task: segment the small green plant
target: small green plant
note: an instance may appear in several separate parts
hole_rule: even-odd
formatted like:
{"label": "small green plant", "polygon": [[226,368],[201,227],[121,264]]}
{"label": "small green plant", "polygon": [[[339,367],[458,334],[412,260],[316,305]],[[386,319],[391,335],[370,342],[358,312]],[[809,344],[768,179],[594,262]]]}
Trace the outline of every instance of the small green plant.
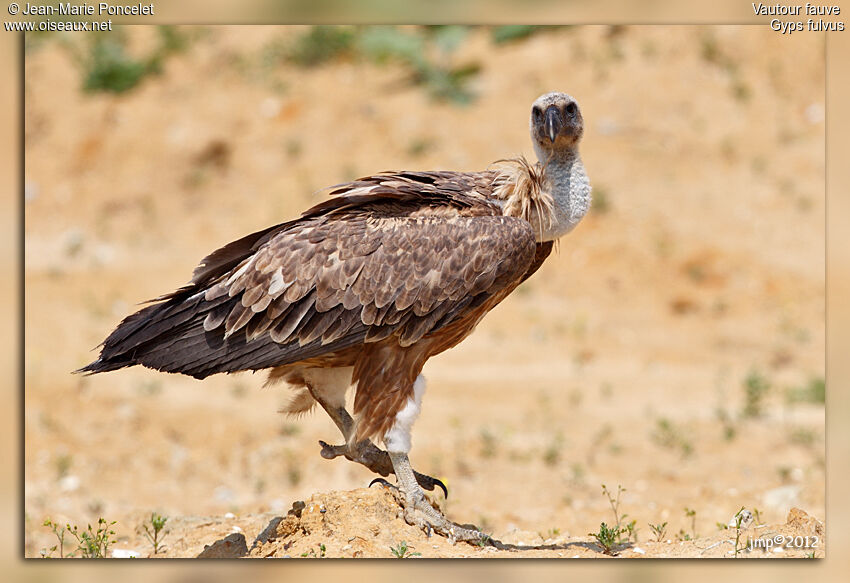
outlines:
{"label": "small green plant", "polygon": [[163,530],[168,518],[159,514],[154,512],[147,523],[143,524],[144,534],[153,547],[154,554],[158,554],[159,551],[163,549],[162,540],[164,538],[165,534]]}
{"label": "small green plant", "polygon": [[663,542],[666,536],[666,528],[668,523],[666,521],[660,524],[649,524],[651,530],[655,536],[657,542]]}
{"label": "small green plant", "polygon": [[104,518],[99,518],[97,524],[97,529],[93,530],[91,524],[87,525],[87,529],[82,531],[76,526],[68,527],[68,531],[78,541],[78,550],[83,558],[106,558],[108,551],[108,547],[117,541],[109,539],[116,534],[111,528],[117,521],[107,522]]}
{"label": "small green plant", "polygon": [[604,553],[612,556],[616,556],[616,547],[620,543],[624,529],[619,527],[609,528],[605,522],[601,522],[599,531],[596,533],[587,533],[595,539],[597,543],[602,549]]}
{"label": "small green plant", "polygon": [[637,542],[638,538],[637,536],[636,519],[634,519],[625,524],[626,542]]}
{"label": "small green plant", "polygon": [[314,26],[284,52],[286,60],[304,66],[312,66],[344,57],[364,58],[380,65],[389,62],[397,62],[409,70],[411,83],[424,87],[434,98],[463,104],[471,102],[475,96],[469,88],[469,81],[481,70],[478,63],[455,65],[450,64],[450,56],[465,39],[468,33],[468,26],[439,26],[421,27],[411,30],[390,26],[343,27],[335,26]]}
{"label": "small green plant", "polygon": [[691,525],[690,532],[688,532],[683,528],[680,529],[676,536],[677,540],[682,541],[689,541],[698,538],[695,528],[696,510],[685,507],[684,511],[686,518],[690,518]]}
{"label": "small green plant", "polygon": [[390,547],[390,550],[393,557],[400,559],[409,558],[422,555],[418,552],[413,552],[413,546],[409,546],[406,541],[402,541],[394,547]]}
{"label": "small green plant", "polygon": [[744,380],[745,398],[745,402],[742,411],[742,416],[752,418],[761,416],[764,406],[763,401],[771,386],[769,380],[756,370],[752,370]]}
{"label": "small green plant", "polygon": [[738,558],[741,553],[749,547],[750,543],[749,535],[744,542],[741,538],[742,526],[745,517],[744,513],[745,509],[746,508],[742,507],[734,516],[735,522],[735,528],[736,532],[734,554],[735,558]]}
{"label": "small green plant", "polygon": [[[111,528],[117,521],[108,522],[99,517],[96,530],[89,524],[85,530],[80,530],[77,525],[71,526],[68,522],[63,528],[48,518],[42,525],[49,527],[60,542],[48,550],[43,549],[41,553],[43,557],[50,558],[59,546],[60,558],[79,556],[83,558],[106,558],[109,546],[117,541],[109,539],[116,534]],[[64,551],[65,534],[70,534],[77,541],[77,548],[66,555]]]}
{"label": "small green plant", "polygon": [[319,553],[317,554],[315,549],[311,548],[306,552],[302,553],[300,556],[303,558],[325,558],[326,554],[326,547],[324,543],[318,543],[317,548],[319,549]]}
{"label": "small green plant", "polygon": [[355,29],[349,27],[322,25],[311,27],[307,33],[299,37],[287,52],[286,59],[300,66],[314,66],[332,60],[352,51],[356,38]]}
{"label": "small green plant", "polygon": [[58,540],[58,544],[53,546],[49,549],[42,549],[40,553],[43,558],[52,558],[52,555],[58,548],[59,552],[59,558],[64,558],[64,543],[66,528],[60,526],[53,522],[49,518],[44,521],[43,526],[49,527]]}
{"label": "small green plant", "polygon": [[627,490],[618,484],[616,496],[611,493],[603,483],[602,485],[602,492],[607,498],[615,519],[615,523],[614,530],[618,530],[620,534],[626,534],[625,538],[620,537],[617,542],[621,544],[625,544],[629,542],[637,542],[637,537],[636,520],[632,520],[627,523],[624,521],[629,515],[619,513],[620,499],[621,494]]}
{"label": "small green plant", "polygon": [[536,33],[541,31],[544,27],[537,25],[504,25],[494,27],[491,31],[491,39],[494,44],[501,44],[518,41],[528,38]]}
{"label": "small green plant", "polygon": [[606,484],[602,484],[602,493],[606,496],[614,514],[616,522],[616,526],[619,527],[621,522],[618,512],[619,510],[620,496],[625,490],[622,486],[618,484],[616,499],[607,488]]}
{"label": "small green plant", "polygon": [[136,86],[146,75],[157,72],[156,62],[135,59],[128,54],[120,37],[108,37],[98,36],[91,46],[88,56],[83,62],[84,70],[83,89],[88,92],[103,92],[122,93]]}
{"label": "small green plant", "polygon": [[802,386],[789,388],[786,393],[786,401],[791,404],[800,403],[825,404],[825,381],[821,378],[811,378],[809,382]]}
{"label": "small green plant", "polygon": [[162,61],[169,55],[184,49],[188,39],[173,26],[158,27],[158,45],[147,55],[138,57],[130,54],[126,47],[126,37],[119,31],[94,34],[86,39],[89,44],[85,46],[67,44],[83,72],[83,89],[87,92],[101,92],[122,93],[134,88],[148,75],[161,73]]}

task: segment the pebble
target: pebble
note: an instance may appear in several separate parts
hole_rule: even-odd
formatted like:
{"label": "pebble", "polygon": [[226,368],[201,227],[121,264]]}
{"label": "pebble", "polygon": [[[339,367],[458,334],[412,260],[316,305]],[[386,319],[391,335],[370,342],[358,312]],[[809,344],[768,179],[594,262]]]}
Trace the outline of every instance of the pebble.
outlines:
{"label": "pebble", "polygon": [[[740,512],[741,520],[740,527],[742,530],[747,528],[754,522],[754,518],[752,514],[749,510],[745,509]],[[733,529],[737,528],[737,520],[738,520],[737,516],[733,516],[727,524],[728,527]]]}
{"label": "pebble", "polygon": [[217,541],[210,545],[206,545],[203,550],[197,557],[200,558],[239,558],[247,554],[248,552],[245,536],[239,533],[232,533],[226,537]]}
{"label": "pebble", "polygon": [[231,512],[227,512],[224,516],[224,518],[228,519],[232,519],[235,518],[235,514],[234,514]]}
{"label": "pebble", "polygon": [[140,552],[136,550],[126,549],[113,549],[111,556],[113,558],[140,558]]}
{"label": "pebble", "polygon": [[77,490],[80,486],[81,481],[79,477],[75,475],[67,475],[59,480],[59,486],[61,491],[66,492],[72,492]]}
{"label": "pebble", "polygon": [[639,554],[645,554],[646,551],[638,547],[634,547],[631,549],[633,553]]}

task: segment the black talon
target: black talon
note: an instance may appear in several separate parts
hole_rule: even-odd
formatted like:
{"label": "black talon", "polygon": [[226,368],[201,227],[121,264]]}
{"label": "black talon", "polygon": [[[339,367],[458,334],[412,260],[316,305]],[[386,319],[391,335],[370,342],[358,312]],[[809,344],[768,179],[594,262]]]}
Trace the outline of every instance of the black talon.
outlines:
{"label": "black talon", "polygon": [[420,486],[427,490],[432,491],[436,485],[438,486],[443,490],[445,499],[449,498],[447,488],[441,480],[414,471],[414,475]]}
{"label": "black talon", "polygon": [[440,487],[443,491],[443,496],[447,501],[449,498],[449,490],[443,482],[442,480],[438,480],[437,478],[434,478],[434,484],[435,484]]}
{"label": "black talon", "polygon": [[369,483],[368,487],[371,488],[374,484],[379,483],[389,488],[393,488],[393,485],[383,478],[375,478]]}
{"label": "black talon", "polygon": [[442,489],[444,493],[444,498],[447,499],[448,497],[448,493],[447,488],[444,483],[440,480],[435,478],[433,478],[434,484]]}

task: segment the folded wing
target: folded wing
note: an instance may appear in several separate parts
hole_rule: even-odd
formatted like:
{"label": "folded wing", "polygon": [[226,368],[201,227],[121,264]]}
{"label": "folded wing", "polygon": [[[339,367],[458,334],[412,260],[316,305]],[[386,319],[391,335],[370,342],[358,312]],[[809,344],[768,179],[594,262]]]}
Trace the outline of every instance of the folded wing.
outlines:
{"label": "folded wing", "polygon": [[402,348],[432,334],[493,294],[520,281],[534,259],[535,243],[531,226],[524,220],[479,211],[468,216],[455,208],[433,205],[425,207],[375,200],[331,212],[315,214],[250,235],[211,254],[195,272],[193,282],[127,318],[105,341],[100,358],[83,369],[87,372],[99,372],[136,364],[202,378],[211,374],[281,366],[366,343],[394,337]]}

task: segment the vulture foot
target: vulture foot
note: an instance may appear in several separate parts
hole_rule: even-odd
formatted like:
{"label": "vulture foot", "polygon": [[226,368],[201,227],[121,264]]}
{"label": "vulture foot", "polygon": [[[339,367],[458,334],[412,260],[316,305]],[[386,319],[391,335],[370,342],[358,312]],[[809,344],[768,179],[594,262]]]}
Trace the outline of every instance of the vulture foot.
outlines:
{"label": "vulture foot", "polygon": [[428,500],[418,482],[418,478],[412,469],[407,454],[394,452],[388,454],[392,462],[398,481],[399,487],[390,488],[403,510],[405,520],[408,524],[419,527],[429,536],[434,533],[447,537],[452,543],[460,541],[478,544],[484,544],[490,541],[489,536],[470,525],[459,525],[450,521]]}

